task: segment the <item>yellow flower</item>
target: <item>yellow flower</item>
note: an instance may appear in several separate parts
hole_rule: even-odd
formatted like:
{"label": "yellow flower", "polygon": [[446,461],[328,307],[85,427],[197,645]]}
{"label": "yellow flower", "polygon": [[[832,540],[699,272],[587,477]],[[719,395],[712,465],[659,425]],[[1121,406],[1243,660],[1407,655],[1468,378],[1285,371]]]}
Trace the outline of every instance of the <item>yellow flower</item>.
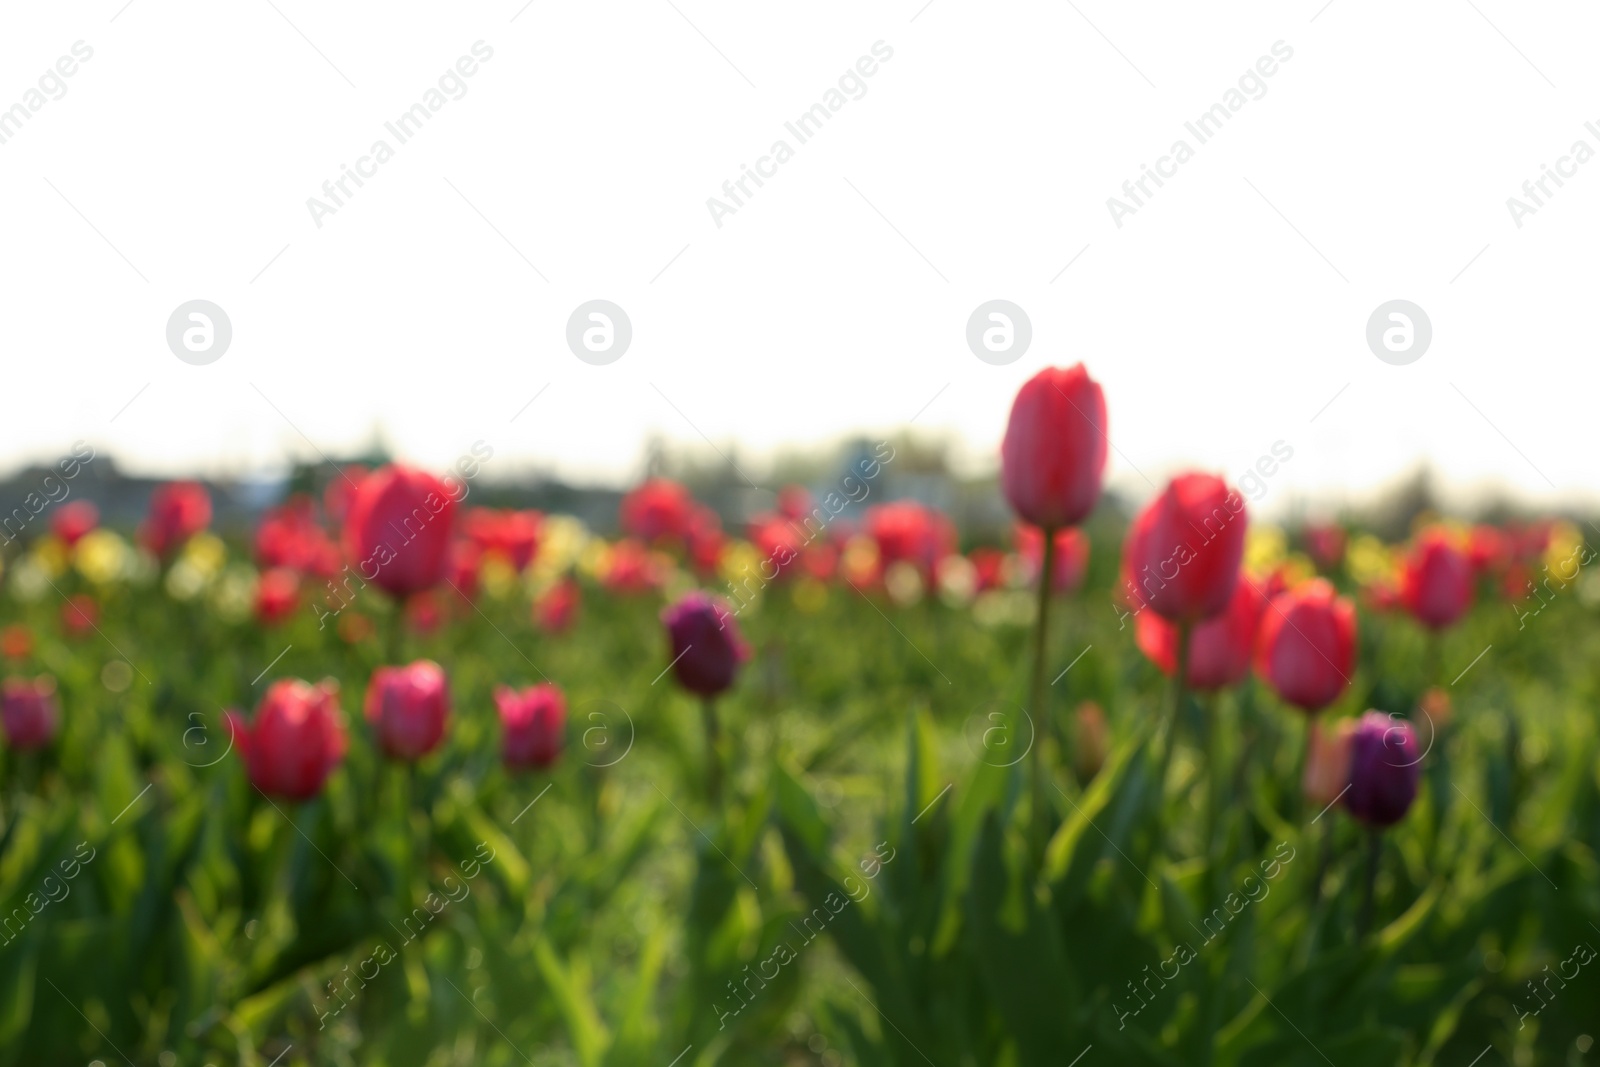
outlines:
{"label": "yellow flower", "polygon": [[226,562],[227,552],[224,542],[215,535],[208,533],[199,533],[187,542],[180,555],[180,561],[189,565],[204,579],[210,579],[220,572]]}
{"label": "yellow flower", "polygon": [[490,553],[484,558],[480,571],[480,580],[484,590],[492,598],[497,600],[504,599],[516,584],[517,574],[510,562],[498,553]]}
{"label": "yellow flower", "polygon": [[110,529],[100,528],[85,535],[74,548],[74,562],[79,572],[90,581],[98,585],[105,585],[126,576],[134,563],[130,546],[120,535]]}
{"label": "yellow flower", "polygon": [[1563,520],[1553,524],[1543,562],[1554,576],[1568,580],[1574,575],[1583,558],[1581,551],[1585,541],[1578,528],[1571,523]]}
{"label": "yellow flower", "polygon": [[609,559],[610,553],[609,546],[602,540],[597,538],[587,542],[583,547],[575,562],[578,570],[587,577],[596,578],[604,569]]}
{"label": "yellow flower", "polygon": [[1281,528],[1269,525],[1252,525],[1247,529],[1244,564],[1246,569],[1254,573],[1270,573],[1287,558],[1287,537]]}
{"label": "yellow flower", "polygon": [[1368,585],[1377,582],[1395,579],[1398,569],[1392,550],[1371,534],[1360,534],[1353,539],[1347,553],[1347,568],[1352,578],[1361,585]]}
{"label": "yellow flower", "polygon": [[761,552],[750,542],[742,540],[733,540],[728,543],[719,562],[719,571],[725,580],[743,588],[743,583],[753,577],[755,581],[751,583],[753,587],[761,585],[765,579],[761,572],[761,565],[766,561]]}
{"label": "yellow flower", "polygon": [[583,523],[574,517],[562,515],[547,515],[540,525],[539,547],[531,569],[542,581],[549,581],[572,568],[595,541]]}
{"label": "yellow flower", "polygon": [[845,547],[841,560],[841,570],[845,578],[852,582],[858,583],[868,581],[875,575],[879,559],[879,552],[876,542],[871,538],[860,534],[850,538]]}
{"label": "yellow flower", "polygon": [[38,541],[33,548],[33,556],[40,569],[53,579],[63,575],[68,564],[68,550],[64,543],[53,536],[46,536]]}

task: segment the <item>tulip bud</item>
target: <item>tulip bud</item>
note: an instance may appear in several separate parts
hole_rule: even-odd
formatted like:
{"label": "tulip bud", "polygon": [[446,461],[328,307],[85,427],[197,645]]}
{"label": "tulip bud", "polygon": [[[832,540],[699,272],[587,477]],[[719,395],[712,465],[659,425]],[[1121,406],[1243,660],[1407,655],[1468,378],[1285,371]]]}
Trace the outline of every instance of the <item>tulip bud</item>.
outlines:
{"label": "tulip bud", "polygon": [[83,637],[96,629],[99,617],[98,603],[88,594],[75,594],[62,604],[60,611],[62,625],[71,637]]}
{"label": "tulip bud", "polygon": [[566,714],[566,704],[561,691],[553,684],[543,683],[518,691],[503,685],[496,688],[494,698],[502,724],[504,761],[507,767],[514,770],[547,768],[560,756],[563,745]]}
{"label": "tulip bud", "polygon": [[1248,520],[1244,498],[1219,478],[1197,472],[1178,476],[1140,512],[1130,527],[1124,546],[1123,576],[1126,593],[1172,622],[1192,622],[1217,616],[1226,610],[1238,580]]}
{"label": "tulip bud", "polygon": [[1303,785],[1304,794],[1309,802],[1320,808],[1325,808],[1341,796],[1349,783],[1352,741],[1356,725],[1353,719],[1340,719],[1323,729],[1314,718],[1310,724],[1310,736]]}
{"label": "tulip bud", "polygon": [[717,696],[731,685],[741,663],[748,659],[749,652],[727,607],[723,602],[702,592],[691,592],[660,615],[668,633],[675,677],[686,690],[706,698]]}
{"label": "tulip bud", "polygon": [[695,505],[689,491],[679,483],[665,479],[651,479],[624,496],[620,506],[620,522],[624,532],[645,542],[673,541],[682,539],[688,527]]}
{"label": "tulip bud", "polygon": [[483,564],[483,552],[473,541],[457,541],[451,545],[447,553],[443,576],[446,583],[451,587],[452,595],[458,595],[469,601],[475,600],[480,592]]}
{"label": "tulip bud", "polygon": [[1410,723],[1370,709],[1360,719],[1353,732],[1351,743],[1349,790],[1344,797],[1344,806],[1355,818],[1372,827],[1383,828],[1394,824],[1404,817],[1416,797],[1420,773],[1418,745]]}
{"label": "tulip bud", "polygon": [[397,599],[433,586],[441,579],[451,538],[456,503],[445,483],[427,473],[399,465],[388,465],[362,479],[354,492],[344,530],[344,546],[351,565],[363,580],[371,581]]}
{"label": "tulip bud", "polygon": [[[1266,604],[1264,595],[1247,575],[1239,579],[1225,613],[1196,625],[1191,633],[1188,653],[1187,684],[1197,690],[1210,691],[1236,684],[1249,672],[1258,626]],[[1136,616],[1135,637],[1139,648],[1170,678],[1176,671],[1177,647],[1177,627],[1152,611],[1142,611]]]}
{"label": "tulip bud", "polygon": [[336,683],[331,678],[315,686],[298,679],[285,679],[272,683],[258,707],[253,722],[248,724],[238,712],[229,711],[226,720],[251,782],[263,792],[295,800],[309,799],[321,790],[328,776],[344,758],[346,742]]}
{"label": "tulip bud", "polygon": [[31,632],[24,624],[14,623],[0,630],[0,654],[9,659],[18,660],[27,658],[33,651],[33,637]]}
{"label": "tulip bud", "polygon": [[1331,584],[1318,577],[1271,599],[1263,615],[1256,651],[1256,671],[1285,701],[1313,714],[1335,701],[1349,684],[1355,667],[1356,616],[1352,602],[1337,595]]}
{"label": "tulip bud", "polygon": [[75,546],[80,539],[96,528],[99,518],[99,511],[92,502],[84,500],[67,502],[57,509],[51,519],[51,531],[64,542],[69,548]]}
{"label": "tulip bud", "polygon": [[292,569],[275,567],[262,574],[258,581],[255,602],[256,617],[264,625],[274,625],[286,619],[299,605],[299,577]]}
{"label": "tulip bud", "polygon": [[811,494],[805,487],[790,484],[783,487],[778,494],[778,512],[787,519],[797,521],[809,516],[813,508],[813,499]]}
{"label": "tulip bud", "polygon": [[938,511],[912,500],[901,500],[869,509],[866,518],[867,533],[877,545],[879,563],[885,570],[894,563],[903,562],[915,568],[921,576],[930,576],[938,562],[952,551],[956,541],[954,527],[948,518]]}
{"label": "tulip bud", "polygon": [[1419,709],[1430,722],[1434,733],[1442,732],[1448,726],[1453,714],[1453,704],[1449,695],[1445,689],[1435,686],[1428,689],[1423,693],[1419,701]]}
{"label": "tulip bud", "polygon": [[37,749],[47,745],[56,735],[59,729],[60,712],[54,677],[41,675],[33,679],[13,677],[6,679],[0,689],[0,723],[3,727],[9,744],[19,750]]}
{"label": "tulip bud", "polygon": [[428,660],[419,660],[403,667],[379,667],[373,674],[366,694],[365,717],[374,727],[380,748],[391,758],[413,762],[434,749],[442,738],[450,704],[445,674],[438,664]]}
{"label": "tulip bud", "polygon": [[533,606],[533,619],[541,630],[548,634],[555,635],[567,631],[574,624],[581,599],[581,592],[577,582],[569,577],[561,580],[541,595]]}
{"label": "tulip bud", "polygon": [[1023,385],[1013,403],[1001,449],[1001,486],[1011,507],[1025,522],[1049,530],[1078,525],[1090,514],[1099,498],[1108,454],[1107,411],[1103,392],[1081,363],[1069,368],[1045,368]]}
{"label": "tulip bud", "polygon": [[604,556],[600,577],[604,587],[613,592],[626,595],[634,595],[648,592],[660,586],[664,578],[664,567],[658,553],[653,553],[639,541],[625,538],[612,545]]}
{"label": "tulip bud", "polygon": [[1080,783],[1086,783],[1097,775],[1103,766],[1109,751],[1109,731],[1103,711],[1099,705],[1091,700],[1079,705],[1074,714],[1074,740],[1073,755],[1075,771]]}
{"label": "tulip bud", "polygon": [[[1061,528],[1056,531],[1054,538],[1053,591],[1058,594],[1070,594],[1078,588],[1082,581],[1086,570],[1090,546],[1088,536],[1079,528]],[[1032,573],[1028,585],[1035,584],[1042,563],[1043,547],[1043,533],[1038,527],[1020,523],[1016,526],[1016,542],[1019,554]]]}
{"label": "tulip bud", "polygon": [[1469,558],[1455,544],[1446,531],[1432,528],[1422,533],[1403,563],[1400,576],[1400,597],[1407,611],[1423,625],[1435,630],[1446,628],[1462,616],[1470,605],[1473,592],[1473,572]]}
{"label": "tulip bud", "polygon": [[156,489],[150,501],[147,517],[139,532],[142,543],[156,556],[165,559],[191,537],[207,528],[213,515],[209,493],[197,482],[173,482],[164,484]]}

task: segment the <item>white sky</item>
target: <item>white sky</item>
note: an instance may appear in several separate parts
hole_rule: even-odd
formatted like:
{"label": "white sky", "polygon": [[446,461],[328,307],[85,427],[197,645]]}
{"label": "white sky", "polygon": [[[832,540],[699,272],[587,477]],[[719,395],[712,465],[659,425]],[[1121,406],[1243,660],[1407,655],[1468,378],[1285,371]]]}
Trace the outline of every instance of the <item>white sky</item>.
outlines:
{"label": "white sky", "polygon": [[[0,38],[0,109],[17,101],[79,39],[95,53],[0,151],[5,418],[0,420],[0,467],[56,457],[80,436],[142,470],[257,471],[312,449],[289,422],[330,453],[364,444],[377,424],[405,457],[441,467],[482,437],[510,467],[527,462],[583,480],[631,478],[647,436],[761,451],[905,426],[958,434],[974,463],[994,455],[1015,388],[1042,365],[1084,360],[1108,392],[1115,483],[1135,490],[1185,464],[1239,473],[1281,438],[1295,450],[1271,492],[1333,498],[1386,482],[1425,458],[1456,488],[1498,483],[1541,503],[1600,490],[1600,464],[1574,444],[1600,385],[1592,323],[1600,160],[1586,165],[1518,230],[1505,201],[1588,133],[1600,73],[1588,53],[1600,27],[1593,4],[1302,2],[1128,7],[1099,0],[981,5],[965,0],[754,5],[708,0],[543,0],[441,5],[98,0],[7,8]],[[1363,341],[1368,314],[1394,297],[1418,302],[1433,319],[1433,347],[1410,367],[1380,363]],[[965,346],[967,316],[992,297],[1018,302],[1032,317],[1033,347],[1008,367],[983,364]],[[616,301],[632,318],[633,347],[608,367],[583,364],[565,348],[565,321],[581,301]],[[209,367],[183,364],[165,347],[166,318],[193,297],[218,302],[232,318],[233,347]],[[1295,53],[1213,140],[1201,146],[1184,129],[1280,39]],[[481,38],[495,53],[408,145],[383,130]],[[809,144],[784,130],[880,39],[895,53]],[[1183,136],[1197,154],[1119,231],[1104,202]],[[304,202],[382,136],[396,153],[319,231]],[[796,153],[719,231],[704,203],[781,136]]]}

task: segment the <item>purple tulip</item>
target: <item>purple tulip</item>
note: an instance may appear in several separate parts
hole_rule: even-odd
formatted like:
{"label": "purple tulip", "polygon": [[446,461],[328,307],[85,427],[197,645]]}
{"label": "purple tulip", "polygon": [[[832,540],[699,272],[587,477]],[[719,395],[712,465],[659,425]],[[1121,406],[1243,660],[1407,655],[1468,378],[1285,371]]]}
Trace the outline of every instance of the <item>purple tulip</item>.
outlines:
{"label": "purple tulip", "polygon": [[748,649],[739,634],[731,613],[724,603],[702,592],[691,592],[664,611],[661,618],[668,631],[675,675],[678,681],[686,690],[705,698],[715,697],[731,685],[741,663],[749,657]]}
{"label": "purple tulip", "polygon": [[1359,719],[1351,739],[1349,788],[1344,797],[1344,805],[1351,815],[1368,826],[1381,829],[1395,824],[1405,816],[1417,795],[1421,761],[1415,734],[1409,722],[1370,709]]}
{"label": "purple tulip", "polygon": [[0,723],[11,746],[19,750],[37,749],[46,745],[58,734],[60,719],[60,709],[56,694],[56,682],[52,676],[42,675],[35,679],[6,678],[0,691]]}

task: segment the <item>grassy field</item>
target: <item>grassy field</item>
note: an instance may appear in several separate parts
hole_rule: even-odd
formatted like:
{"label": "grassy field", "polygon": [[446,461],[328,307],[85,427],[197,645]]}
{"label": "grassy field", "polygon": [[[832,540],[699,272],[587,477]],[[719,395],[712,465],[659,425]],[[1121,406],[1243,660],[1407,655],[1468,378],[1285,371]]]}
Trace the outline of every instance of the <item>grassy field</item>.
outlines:
{"label": "grassy field", "polygon": [[[967,597],[889,597],[881,586],[780,580],[737,618],[753,654],[717,709],[726,789],[712,798],[700,701],[674,685],[658,590],[630,596],[602,588],[575,552],[584,599],[573,629],[555,636],[533,625],[525,580],[488,581],[473,603],[446,590],[438,628],[421,634],[373,587],[323,629],[309,610],[269,628],[252,618],[247,549],[189,545],[190,570],[74,565],[56,547],[9,559],[0,623],[25,627],[31,648],[9,647],[6,674],[55,677],[63,728],[44,750],[0,749],[4,826],[0,847],[0,1062],[19,1064],[677,1065],[1392,1064],[1580,1064],[1600,1026],[1600,893],[1596,707],[1600,636],[1582,579],[1523,618],[1494,592],[1436,640],[1403,615],[1361,609],[1356,676],[1325,719],[1376,709],[1412,717],[1426,752],[1418,801],[1398,825],[1375,840],[1338,806],[1320,811],[1300,794],[1306,720],[1253,677],[1233,689],[1183,700],[1169,776],[1157,781],[1173,689],[1134,645],[1132,623],[1113,597],[1122,526],[1097,516],[1084,588],[1054,602],[1044,706],[1027,708],[1033,592],[1022,587]],[[300,804],[251,787],[220,713],[254,708],[275,679],[337,680],[350,735],[348,754],[317,797]],[[443,745],[413,766],[382,759],[360,710],[373,668],[423,657],[444,666],[454,707]],[[550,680],[567,694],[566,750],[551,771],[510,774],[501,764],[493,689]],[[1036,747],[1049,780],[1050,834],[1042,864],[1028,858],[1029,767]],[[63,599],[82,592],[98,602],[96,625],[75,636],[63,623]],[[1104,711],[1103,752],[1077,709],[1090,700]],[[1428,687],[1448,694],[1449,716],[1416,711]],[[1360,921],[1369,870],[1375,872],[1371,922]]]}

